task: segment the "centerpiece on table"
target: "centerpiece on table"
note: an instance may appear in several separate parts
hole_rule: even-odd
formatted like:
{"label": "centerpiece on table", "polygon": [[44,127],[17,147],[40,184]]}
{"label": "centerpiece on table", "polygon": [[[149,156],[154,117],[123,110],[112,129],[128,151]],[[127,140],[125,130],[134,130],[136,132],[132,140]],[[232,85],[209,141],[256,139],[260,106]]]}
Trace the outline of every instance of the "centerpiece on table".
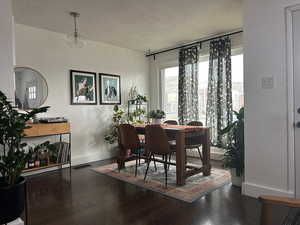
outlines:
{"label": "centerpiece on table", "polygon": [[22,142],[22,138],[25,136],[24,131],[25,129],[30,128],[26,123],[39,113],[46,112],[49,107],[43,107],[26,111],[23,113],[18,112],[7,98],[4,93],[0,91],[0,169],[0,224],[6,224],[18,218],[24,210],[25,202],[25,189],[26,179],[21,175],[28,161],[31,157],[30,153],[25,151],[26,143]]}
{"label": "centerpiece on table", "polygon": [[152,123],[158,124],[162,123],[162,119],[166,117],[164,116],[166,116],[164,111],[158,109],[156,110],[151,110],[148,115],[148,117],[152,119]]}

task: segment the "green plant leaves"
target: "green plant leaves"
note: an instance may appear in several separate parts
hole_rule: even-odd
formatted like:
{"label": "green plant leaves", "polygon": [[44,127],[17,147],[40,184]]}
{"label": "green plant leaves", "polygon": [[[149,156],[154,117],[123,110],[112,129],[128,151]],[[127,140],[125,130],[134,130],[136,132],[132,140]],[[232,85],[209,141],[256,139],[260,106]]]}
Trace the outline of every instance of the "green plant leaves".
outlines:
{"label": "green plant leaves", "polygon": [[243,174],[244,170],[244,108],[242,107],[239,111],[239,112],[234,111],[235,116],[236,120],[221,131],[222,134],[229,134],[233,138],[232,139],[231,143],[227,146],[223,147],[227,150],[224,154],[223,162],[225,167],[230,168],[235,168],[237,176],[241,176]]}
{"label": "green plant leaves", "polygon": [[[24,136],[24,129],[31,128],[27,125],[27,121],[29,120],[39,113],[46,112],[49,108],[48,106],[30,110],[24,113],[20,113],[12,106],[11,102],[7,100],[7,98],[4,93],[0,91],[0,144],[4,147],[0,150],[4,153],[0,158],[0,174],[4,177],[5,181],[8,185],[12,185],[16,183],[31,155],[27,153],[23,149],[28,145],[25,143],[21,143],[21,141]],[[6,149],[6,151],[3,150]]]}

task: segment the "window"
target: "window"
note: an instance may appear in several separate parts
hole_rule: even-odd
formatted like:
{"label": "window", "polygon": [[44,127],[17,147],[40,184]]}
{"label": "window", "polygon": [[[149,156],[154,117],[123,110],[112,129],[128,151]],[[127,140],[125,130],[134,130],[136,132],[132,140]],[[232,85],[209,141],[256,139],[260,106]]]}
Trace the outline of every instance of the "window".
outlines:
{"label": "window", "polygon": [[[166,114],[166,119],[173,119],[177,120],[178,118],[178,66],[172,67],[165,68],[161,70],[162,88],[162,107]],[[239,53],[232,56],[232,94],[233,110],[237,111],[244,106],[243,74],[243,54]],[[208,56],[200,58],[199,69],[199,88],[198,92],[199,96],[199,120],[205,124],[206,118],[207,89],[208,83],[208,75],[209,65]]]}
{"label": "window", "polygon": [[28,97],[30,100],[35,99],[36,99],[36,86],[31,86],[33,87],[29,87],[28,90]]}
{"label": "window", "polygon": [[168,119],[172,119],[177,120],[178,114],[178,77],[179,69],[176,65],[176,67],[169,67],[161,70],[162,88],[162,107],[166,114],[166,118]]}

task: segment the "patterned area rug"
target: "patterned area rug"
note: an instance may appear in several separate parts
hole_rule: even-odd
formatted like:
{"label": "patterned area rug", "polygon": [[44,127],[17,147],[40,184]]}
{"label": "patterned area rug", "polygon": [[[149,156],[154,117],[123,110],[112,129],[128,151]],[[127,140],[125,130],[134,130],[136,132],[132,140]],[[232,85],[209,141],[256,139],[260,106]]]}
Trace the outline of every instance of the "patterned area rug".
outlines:
{"label": "patterned area rug", "polygon": [[170,166],[168,173],[168,185],[166,189],[165,185],[165,181],[164,168],[162,163],[156,163],[157,167],[157,172],[155,170],[153,162],[151,162],[148,172],[146,181],[143,180],[147,164],[142,162],[138,169],[138,173],[137,177],[134,176],[135,172],[135,161],[131,161],[126,163],[126,168],[121,170],[119,173],[116,163],[106,165],[94,168],[92,170],[99,173],[107,175],[112,177],[135,185],[160,193],[164,195],[190,203],[196,200],[204,195],[213,191],[229,183],[231,179],[230,174],[228,171],[220,169],[212,169],[211,176],[203,176],[202,173],[189,177],[186,181],[186,185],[179,187],[176,186],[176,166]]}

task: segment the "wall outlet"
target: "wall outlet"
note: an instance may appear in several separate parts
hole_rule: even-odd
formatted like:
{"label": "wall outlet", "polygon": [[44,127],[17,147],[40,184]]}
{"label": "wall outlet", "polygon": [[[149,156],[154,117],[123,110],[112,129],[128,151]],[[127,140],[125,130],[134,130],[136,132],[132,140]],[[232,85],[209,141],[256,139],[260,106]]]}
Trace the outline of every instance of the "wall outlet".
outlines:
{"label": "wall outlet", "polygon": [[263,77],[261,81],[261,85],[263,89],[270,89],[274,88],[274,78],[272,77]]}

